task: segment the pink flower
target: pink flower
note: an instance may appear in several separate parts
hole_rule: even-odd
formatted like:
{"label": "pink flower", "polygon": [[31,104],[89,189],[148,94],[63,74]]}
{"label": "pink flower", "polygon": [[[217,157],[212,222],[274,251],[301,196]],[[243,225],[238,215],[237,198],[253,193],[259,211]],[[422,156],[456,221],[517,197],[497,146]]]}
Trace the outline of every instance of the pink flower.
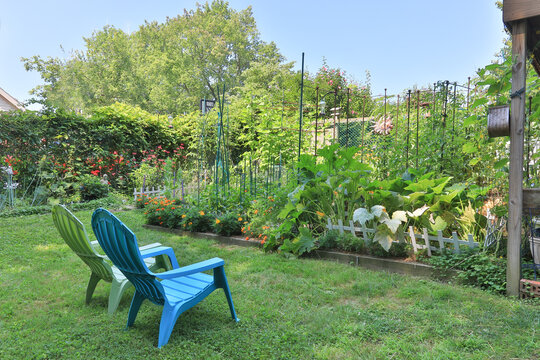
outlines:
{"label": "pink flower", "polygon": [[392,120],[390,116],[388,116],[385,118],[381,117],[380,119],[376,121],[374,125],[373,130],[376,134],[383,135],[388,135],[392,129],[393,127]]}

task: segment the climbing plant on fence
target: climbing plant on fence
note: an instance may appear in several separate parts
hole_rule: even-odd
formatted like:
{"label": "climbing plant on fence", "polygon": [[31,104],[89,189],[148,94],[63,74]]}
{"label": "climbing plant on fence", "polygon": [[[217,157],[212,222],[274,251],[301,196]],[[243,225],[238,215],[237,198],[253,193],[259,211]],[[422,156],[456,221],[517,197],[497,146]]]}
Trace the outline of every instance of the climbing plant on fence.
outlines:
{"label": "climbing plant on fence", "polygon": [[53,191],[58,189],[60,197],[74,190],[75,183],[79,176],[89,174],[101,177],[107,174],[107,179],[113,186],[127,190],[127,175],[143,162],[150,162],[159,167],[165,157],[174,156],[180,164],[183,160],[183,141],[177,132],[169,128],[168,121],[135,108],[119,104],[115,104],[108,107],[99,109],[89,118],[57,109],[45,109],[39,112],[28,111],[0,114],[0,157],[6,164],[11,165],[16,173],[20,188],[30,193],[39,187]]}

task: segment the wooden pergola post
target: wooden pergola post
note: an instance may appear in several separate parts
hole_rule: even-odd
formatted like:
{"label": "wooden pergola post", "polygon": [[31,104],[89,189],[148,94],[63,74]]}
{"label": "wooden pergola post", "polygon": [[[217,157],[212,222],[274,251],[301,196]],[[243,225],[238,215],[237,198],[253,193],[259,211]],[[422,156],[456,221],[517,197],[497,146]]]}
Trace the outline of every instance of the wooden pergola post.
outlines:
{"label": "wooden pergola post", "polygon": [[524,143],[524,125],[526,101],[526,96],[525,92],[527,67],[526,59],[527,49],[527,20],[520,20],[512,24],[512,54],[513,58],[512,77],[511,112],[510,133],[509,200],[508,228],[507,265],[507,283],[506,292],[508,296],[519,296],[520,273],[521,272],[520,253],[522,225],[523,187],[523,165]]}

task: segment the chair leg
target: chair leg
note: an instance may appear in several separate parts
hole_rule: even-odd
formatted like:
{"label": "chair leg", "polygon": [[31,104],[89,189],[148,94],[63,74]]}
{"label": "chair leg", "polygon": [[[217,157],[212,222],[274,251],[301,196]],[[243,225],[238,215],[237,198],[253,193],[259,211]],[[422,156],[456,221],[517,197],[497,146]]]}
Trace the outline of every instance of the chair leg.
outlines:
{"label": "chair leg", "polygon": [[86,302],[87,306],[89,304],[97,284],[101,279],[101,278],[94,273],[92,273],[87,287],[86,296]]}
{"label": "chair leg", "polygon": [[158,344],[158,348],[160,348],[168,343],[170,337],[173,329],[176,322],[177,317],[175,313],[175,308],[171,306],[167,303],[165,303],[163,309],[160,325]]}
{"label": "chair leg", "polygon": [[124,291],[128,288],[131,283],[126,280],[120,282],[115,279],[113,279],[110,292],[108,304],[108,311],[109,315],[114,314],[120,302]]}
{"label": "chair leg", "polygon": [[160,256],[156,256],[155,261],[156,259],[156,265],[157,265],[156,269],[164,269],[167,271],[174,269],[169,258],[167,255],[158,255]]}
{"label": "chair leg", "polygon": [[238,322],[239,320],[236,314],[231,294],[223,266],[214,269],[214,276],[215,282],[217,287],[223,288],[231,313],[232,319]]}
{"label": "chair leg", "polygon": [[131,304],[128,316],[127,327],[132,326],[135,320],[138,313],[140,307],[144,299],[145,299],[144,296],[137,291],[136,290],[131,303]]}

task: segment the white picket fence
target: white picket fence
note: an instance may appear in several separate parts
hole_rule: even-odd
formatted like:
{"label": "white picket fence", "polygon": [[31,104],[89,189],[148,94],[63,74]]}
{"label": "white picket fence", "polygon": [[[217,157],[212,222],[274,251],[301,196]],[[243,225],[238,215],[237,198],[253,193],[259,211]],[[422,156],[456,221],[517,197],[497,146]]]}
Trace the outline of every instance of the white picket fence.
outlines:
{"label": "white picket fence", "polygon": [[[145,188],[141,187],[140,189],[136,188],[134,188],[134,193],[133,191],[134,199],[136,201],[138,196],[147,195],[157,195],[161,194],[167,190],[166,187],[162,187],[158,186],[157,189],[155,187],[149,188],[150,187]],[[181,189],[174,189],[173,191],[175,195],[175,197],[181,196],[182,192],[181,193]]]}
{"label": "white picket fence", "polygon": [[[442,231],[438,231],[437,236],[429,235],[427,229],[424,228],[422,234],[415,234],[411,225],[408,232],[404,235],[409,238],[415,254],[422,249],[426,249],[427,255],[431,256],[433,251],[437,251],[441,252],[443,249],[450,250],[454,253],[460,253],[461,251],[460,247],[465,246],[470,248],[474,248],[479,246],[477,242],[475,242],[472,234],[467,235],[467,240],[460,240],[456,232],[452,232],[452,238],[447,238],[442,236]],[[355,236],[363,239],[366,244],[367,244],[373,240],[366,234],[371,234],[375,233],[375,229],[363,227],[355,227],[352,220],[349,221],[349,226],[344,226],[343,221],[338,218],[338,225],[332,224],[329,218],[327,224],[327,229],[332,230],[338,230],[342,234],[346,231],[351,233]],[[452,245],[449,249],[445,244],[450,244]],[[434,246],[435,242],[438,246]]]}
{"label": "white picket fence", "polygon": [[[139,188],[134,188],[133,197],[136,202],[138,196],[142,196],[143,194],[150,195],[160,195],[168,189],[164,186],[158,186],[157,188],[153,187],[152,188],[148,187],[144,188],[143,187]],[[196,184],[191,184],[184,186],[183,191],[181,187],[172,190],[171,192],[174,194],[173,198],[182,198],[182,194],[185,196],[189,194],[193,194],[197,192],[197,188]]]}

